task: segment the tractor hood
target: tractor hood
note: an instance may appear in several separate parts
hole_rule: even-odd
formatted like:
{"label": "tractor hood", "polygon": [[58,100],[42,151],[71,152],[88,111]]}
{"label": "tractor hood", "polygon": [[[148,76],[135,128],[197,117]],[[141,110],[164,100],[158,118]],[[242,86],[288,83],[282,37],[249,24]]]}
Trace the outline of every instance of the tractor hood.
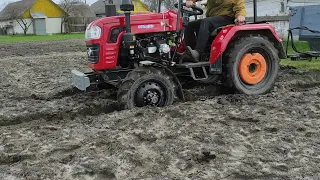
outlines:
{"label": "tractor hood", "polygon": [[[130,23],[132,28],[132,33],[136,34],[147,33],[157,32],[170,31],[176,31],[177,14],[175,11],[171,10],[165,12],[161,13],[157,13],[139,14],[131,15],[130,19],[131,19]],[[101,33],[105,33],[111,29],[118,27],[125,27],[125,16],[114,16],[110,17],[107,17],[96,20],[91,23],[87,28],[87,30],[91,29],[93,27],[97,27],[101,28]]]}
{"label": "tractor hood", "polygon": [[[131,18],[131,23],[133,23],[139,21],[141,22],[142,21],[155,20],[153,19],[161,20],[164,18],[176,18],[177,14],[175,11],[171,10],[161,13],[157,13],[139,14],[132,14],[130,18]],[[125,23],[125,16],[123,15],[119,16],[115,16],[102,18],[96,21],[104,24],[109,23]]]}

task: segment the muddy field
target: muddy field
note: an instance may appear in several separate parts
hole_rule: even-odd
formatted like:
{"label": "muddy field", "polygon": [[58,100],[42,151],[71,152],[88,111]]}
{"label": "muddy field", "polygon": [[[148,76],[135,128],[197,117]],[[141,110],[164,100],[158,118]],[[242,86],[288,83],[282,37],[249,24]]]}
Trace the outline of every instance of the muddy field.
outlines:
{"label": "muddy field", "polygon": [[87,71],[85,47],[82,41],[74,40],[43,43],[30,43],[11,45],[0,45],[0,143],[0,178],[5,180],[26,179],[34,180],[39,179],[159,179],[293,179],[320,179],[320,72],[312,72],[285,68],[281,69],[278,81],[273,92],[264,96],[252,97],[240,95],[222,94],[223,90],[210,86],[199,86],[186,90],[193,100],[176,104],[170,107],[153,109],[144,108],[132,111],[115,111],[115,90],[101,90],[84,93],[71,89],[70,74],[72,69]]}

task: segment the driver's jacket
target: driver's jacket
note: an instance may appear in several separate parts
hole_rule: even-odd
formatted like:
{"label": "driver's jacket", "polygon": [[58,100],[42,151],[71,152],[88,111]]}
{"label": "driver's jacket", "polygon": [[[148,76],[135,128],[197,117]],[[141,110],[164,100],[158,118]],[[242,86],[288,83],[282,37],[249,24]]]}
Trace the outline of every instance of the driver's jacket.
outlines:
{"label": "driver's jacket", "polygon": [[[217,16],[229,16],[235,18],[236,18],[239,16],[247,17],[246,16],[247,12],[246,11],[245,4],[245,0],[207,0],[206,7],[207,11],[206,12],[206,17]],[[200,1],[202,0],[191,0],[194,2]]]}

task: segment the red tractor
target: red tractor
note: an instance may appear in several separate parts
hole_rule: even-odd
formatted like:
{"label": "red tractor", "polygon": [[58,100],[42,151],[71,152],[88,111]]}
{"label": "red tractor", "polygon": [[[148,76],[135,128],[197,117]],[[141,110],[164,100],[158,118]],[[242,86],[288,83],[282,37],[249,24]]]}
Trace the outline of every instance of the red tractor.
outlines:
{"label": "red tractor", "polygon": [[251,95],[267,94],[273,87],[278,73],[280,59],[286,57],[282,43],[273,26],[265,22],[257,22],[240,25],[233,24],[216,29],[212,33],[207,45],[206,52],[201,55],[201,61],[196,63],[189,62],[184,48],[184,28],[188,25],[189,17],[203,14],[203,10],[195,5],[191,10],[185,9],[185,4],[180,0],[175,5],[177,12],[171,10],[161,13],[155,13],[134,15],[130,13],[134,8],[130,0],[124,0],[120,8],[126,16],[115,16],[99,19],[91,23],[86,29],[86,44],[88,51],[88,67],[94,71],[86,74],[73,69],[73,84],[79,89],[85,91],[90,85],[105,84],[113,85],[118,89],[117,98],[120,109],[129,109],[137,107],[150,106],[164,107],[172,104],[176,100],[185,100],[182,88],[182,82],[195,81],[206,83],[212,83],[219,80],[225,85],[240,93]]}

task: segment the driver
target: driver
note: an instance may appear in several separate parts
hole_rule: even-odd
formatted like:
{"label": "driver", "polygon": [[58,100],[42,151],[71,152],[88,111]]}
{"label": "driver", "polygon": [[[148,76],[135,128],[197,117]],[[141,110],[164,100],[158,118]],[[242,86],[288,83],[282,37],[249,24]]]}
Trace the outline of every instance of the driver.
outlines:
{"label": "driver", "polygon": [[[219,27],[224,26],[231,24],[234,24],[235,21],[241,24],[245,21],[246,12],[245,5],[245,0],[207,0],[207,5],[206,18],[193,21],[189,23],[185,30],[185,44],[187,48],[190,52],[195,62],[198,62],[200,58],[200,54],[204,52],[210,33]],[[200,1],[201,0],[186,0],[186,6],[189,8],[193,6],[195,2]],[[192,46],[196,42],[196,46],[194,51],[192,48]],[[195,31],[197,34],[197,42],[195,35]]]}

